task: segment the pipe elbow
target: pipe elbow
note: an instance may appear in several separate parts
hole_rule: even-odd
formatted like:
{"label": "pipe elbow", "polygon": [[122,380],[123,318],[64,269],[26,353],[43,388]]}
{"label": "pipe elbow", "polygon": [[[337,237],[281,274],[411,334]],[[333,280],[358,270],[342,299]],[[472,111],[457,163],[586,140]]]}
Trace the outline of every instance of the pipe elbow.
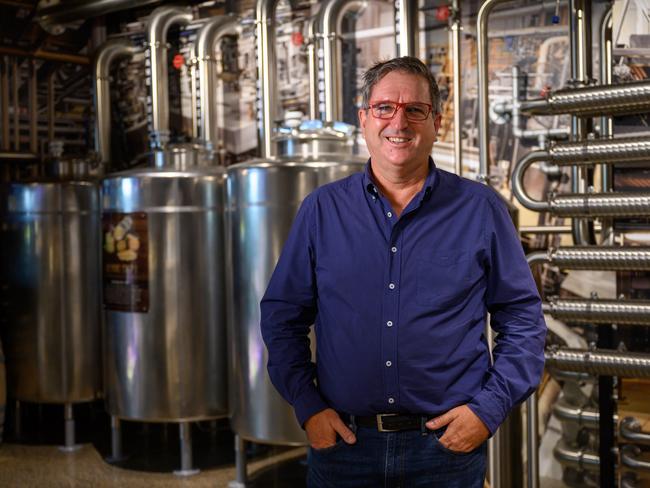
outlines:
{"label": "pipe elbow", "polygon": [[524,178],[526,170],[534,163],[544,161],[550,159],[549,153],[545,151],[534,151],[529,153],[520,160],[518,162],[513,172],[511,181],[513,193],[517,199],[524,207],[537,212],[548,211],[550,208],[550,203],[533,199],[526,193],[524,185]]}

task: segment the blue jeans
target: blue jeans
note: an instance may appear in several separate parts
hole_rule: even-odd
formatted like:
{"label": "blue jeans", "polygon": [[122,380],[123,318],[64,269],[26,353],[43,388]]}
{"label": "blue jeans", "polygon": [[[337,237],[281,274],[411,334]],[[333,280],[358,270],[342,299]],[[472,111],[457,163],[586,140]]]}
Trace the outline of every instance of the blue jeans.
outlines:
{"label": "blue jeans", "polygon": [[487,442],[467,454],[453,452],[442,446],[438,440],[446,428],[422,432],[418,430],[384,433],[372,428],[359,427],[356,432],[357,442],[351,446],[339,439],[334,446],[323,449],[309,449],[307,487],[312,488],[348,488],[357,487],[408,488],[412,487],[445,488],[482,488],[486,472]]}

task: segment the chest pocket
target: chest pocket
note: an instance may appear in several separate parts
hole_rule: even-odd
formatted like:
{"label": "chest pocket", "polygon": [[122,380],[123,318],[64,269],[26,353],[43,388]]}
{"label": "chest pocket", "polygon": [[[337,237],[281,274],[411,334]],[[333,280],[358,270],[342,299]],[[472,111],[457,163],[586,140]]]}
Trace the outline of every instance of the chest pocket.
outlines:
{"label": "chest pocket", "polygon": [[463,299],[471,287],[470,272],[472,263],[468,253],[462,252],[443,252],[439,254],[431,256],[426,259],[418,259],[417,280],[417,304],[438,308],[451,305]]}

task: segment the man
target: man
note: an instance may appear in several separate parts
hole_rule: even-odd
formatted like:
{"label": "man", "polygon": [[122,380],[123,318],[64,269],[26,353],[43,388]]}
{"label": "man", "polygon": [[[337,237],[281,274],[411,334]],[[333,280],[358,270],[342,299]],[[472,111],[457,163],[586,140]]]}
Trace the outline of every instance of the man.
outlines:
{"label": "man", "polygon": [[[321,187],[305,198],[261,304],[263,336],[269,352],[268,370],[275,387],[292,406],[310,441],[308,485],[315,487],[400,486],[483,487],[486,461],[486,442],[512,409],[534,391],[542,373],[545,330],[540,300],[517,235],[505,206],[491,188],[437,169],[429,156],[440,125],[438,86],[425,65],[415,58],[403,57],[374,65],[364,76],[363,106],[358,115],[371,157],[364,172]],[[491,314],[491,327],[498,333],[492,366],[484,331],[487,311]],[[311,323],[316,324],[317,362],[312,364],[308,334]]]}

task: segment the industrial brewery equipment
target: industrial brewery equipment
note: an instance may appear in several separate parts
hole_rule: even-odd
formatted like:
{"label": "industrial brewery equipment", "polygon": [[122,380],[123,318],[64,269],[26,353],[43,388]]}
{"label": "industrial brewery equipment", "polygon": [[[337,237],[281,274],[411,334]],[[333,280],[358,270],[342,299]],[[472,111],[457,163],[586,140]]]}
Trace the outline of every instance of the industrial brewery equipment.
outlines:
{"label": "industrial brewery equipment", "polygon": [[193,475],[190,422],[223,417],[228,413],[223,254],[225,170],[214,165],[212,148],[215,128],[213,110],[214,51],[223,36],[237,33],[235,18],[219,17],[205,21],[197,35],[195,62],[198,66],[202,108],[199,129],[202,144],[169,143],[169,116],[167,112],[167,50],[165,42],[167,32],[173,24],[187,24],[193,18],[189,10],[177,7],[160,7],[152,12],[148,25],[148,53],[151,65],[151,141],[155,166],[108,175],[102,183],[103,267],[103,302],[105,314],[104,352],[106,407],[112,417],[113,457],[121,456],[120,419],[154,422],[178,422],[180,427],[181,469],[176,474]]}
{"label": "industrial brewery equipment", "polygon": [[16,427],[20,430],[20,402],[64,404],[65,421],[65,451],[76,450],[73,404],[96,400],[101,392],[99,282],[99,195],[97,183],[88,179],[89,160],[61,158],[59,154],[47,163],[49,177],[1,184],[0,192],[0,315],[5,318],[1,328],[3,345],[7,360],[8,396],[16,401]]}
{"label": "industrial brewery equipment", "polygon": [[[261,336],[259,304],[294,218],[303,199],[317,187],[362,170],[365,161],[353,156],[353,127],[337,122],[332,108],[327,110],[324,122],[316,120],[306,121],[295,127],[273,131],[277,112],[275,81],[275,13],[278,0],[258,0],[256,4],[257,48],[260,111],[258,112],[262,158],[229,167],[227,189],[227,236],[228,316],[230,355],[230,395],[231,425],[236,434],[237,478],[230,486],[241,487],[246,484],[246,463],[243,441],[288,445],[305,445],[306,435],[298,424],[293,410],[277,392],[271,383],[266,369],[267,353]],[[325,107],[336,107],[336,87],[341,87],[340,72],[333,59],[340,48],[335,33],[340,31],[343,14],[350,9],[359,10],[362,2],[334,0],[323,4],[316,20],[312,21],[310,29],[325,45],[323,66],[325,80],[329,80],[324,98]],[[310,115],[318,114],[318,99],[314,94],[318,88],[315,46],[316,39],[312,39],[310,50]]]}

